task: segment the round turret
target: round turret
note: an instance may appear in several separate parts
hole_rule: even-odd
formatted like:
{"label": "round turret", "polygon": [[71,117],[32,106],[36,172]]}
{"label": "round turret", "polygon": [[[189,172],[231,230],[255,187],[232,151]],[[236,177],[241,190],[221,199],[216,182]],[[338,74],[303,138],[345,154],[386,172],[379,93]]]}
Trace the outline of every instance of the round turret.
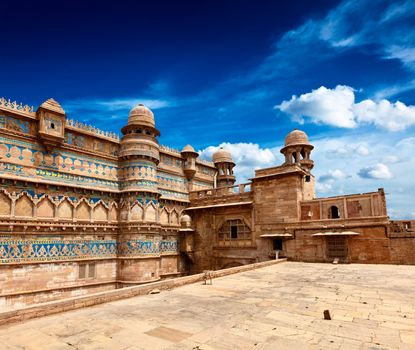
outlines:
{"label": "round turret", "polygon": [[285,156],[285,160],[284,165],[298,164],[309,170],[313,169],[314,163],[310,158],[311,150],[315,147],[309,143],[308,137],[306,133],[297,129],[293,129],[285,138],[285,143],[284,147],[279,151]]}
{"label": "round turret", "polygon": [[226,150],[221,147],[219,150],[212,155],[213,161],[218,171],[217,180],[217,187],[232,186],[235,182],[235,177],[233,171],[235,164],[233,160],[230,152]]}
{"label": "round turret", "polygon": [[184,159],[185,159],[184,166],[184,172],[188,180],[189,180],[188,185],[188,191],[192,190],[193,186],[191,182],[190,181],[194,178],[196,171],[196,159],[199,155],[190,144],[188,144],[182,149],[181,154]]}
{"label": "round turret", "polygon": [[123,178],[122,188],[124,191],[129,190],[140,190],[154,193],[158,193],[157,184],[157,171],[156,167],[160,160],[159,146],[157,138],[160,133],[155,127],[154,114],[150,109],[140,104],[130,110],[127,125],[122,128],[123,137],[120,142],[119,154],[120,162],[120,172]]}

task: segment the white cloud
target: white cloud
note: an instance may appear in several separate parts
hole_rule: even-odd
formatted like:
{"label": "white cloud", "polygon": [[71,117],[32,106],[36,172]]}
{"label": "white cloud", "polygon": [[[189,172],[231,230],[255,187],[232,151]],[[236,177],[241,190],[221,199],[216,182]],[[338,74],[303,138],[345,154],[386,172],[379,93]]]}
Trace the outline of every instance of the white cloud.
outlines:
{"label": "white cloud", "polygon": [[370,154],[370,152],[368,148],[366,146],[362,145],[358,145],[356,149],[357,154],[361,155],[362,156],[366,156]]}
{"label": "white cloud", "polygon": [[411,79],[413,80],[407,81],[407,82],[389,86],[385,86],[381,88],[378,88],[374,95],[374,99],[378,101],[383,99],[388,98],[407,92],[415,89],[415,79]]}
{"label": "white cloud", "polygon": [[319,181],[326,182],[334,181],[339,180],[345,179],[347,176],[342,170],[336,169],[334,170],[329,170],[329,172],[319,178]]}
{"label": "white cloud", "polygon": [[335,138],[332,138],[327,144],[325,148],[325,153],[326,151],[327,158],[342,158],[344,159],[353,157],[353,159],[357,155],[364,157],[368,156],[371,152],[367,143],[353,143],[351,142],[347,144],[340,142]]}
{"label": "white cloud", "polygon": [[401,131],[415,124],[415,106],[407,106],[403,103],[398,101],[394,103],[391,103],[387,100],[381,100],[379,103],[368,99],[352,106],[358,122],[361,123],[370,123],[391,131]]}
{"label": "white cloud", "polygon": [[[316,190],[321,193],[327,193],[332,191],[334,187],[335,184],[344,180],[349,177],[346,173],[339,169],[334,169],[336,170],[329,170],[328,173],[322,175],[318,177],[318,180],[316,184]],[[338,192],[342,192],[341,188]]]}
{"label": "white cloud", "polygon": [[415,47],[408,47],[396,45],[391,46],[386,48],[386,53],[385,58],[390,59],[397,59],[401,61],[406,65],[411,67],[411,66],[415,64]]}
{"label": "white cloud", "polygon": [[392,103],[387,100],[382,100],[378,102],[368,99],[355,104],[355,93],[353,88],[348,86],[338,85],[333,89],[329,89],[323,86],[308,93],[303,94],[298,97],[294,95],[289,101],[284,101],[279,105],[274,107],[291,116],[293,120],[302,123],[307,120],[317,124],[324,124],[338,127],[349,128],[354,128],[360,125],[369,124],[392,131],[401,131],[411,126],[415,125],[415,106],[408,106],[399,101]]}
{"label": "white cloud", "polygon": [[309,93],[303,94],[298,97],[294,95],[289,101],[284,101],[279,105],[274,107],[285,113],[291,115],[294,120],[302,123],[305,117],[309,118],[314,122],[318,124],[325,124],[348,128],[352,128],[356,126],[355,117],[351,108],[354,103],[354,92],[351,87],[338,85],[335,89],[328,89],[323,86]]}
{"label": "white cloud", "polygon": [[328,182],[324,183],[322,182],[318,182],[314,185],[316,186],[316,191],[321,194],[325,194],[330,193],[333,189],[333,184],[332,182]]}
{"label": "white cloud", "polygon": [[358,175],[363,178],[380,179],[390,179],[394,176],[393,175],[389,169],[388,166],[382,163],[378,163],[372,166],[361,168],[358,174]]}
{"label": "white cloud", "polygon": [[387,155],[382,158],[382,163],[388,164],[392,164],[397,163],[402,160],[397,156],[395,155]]}

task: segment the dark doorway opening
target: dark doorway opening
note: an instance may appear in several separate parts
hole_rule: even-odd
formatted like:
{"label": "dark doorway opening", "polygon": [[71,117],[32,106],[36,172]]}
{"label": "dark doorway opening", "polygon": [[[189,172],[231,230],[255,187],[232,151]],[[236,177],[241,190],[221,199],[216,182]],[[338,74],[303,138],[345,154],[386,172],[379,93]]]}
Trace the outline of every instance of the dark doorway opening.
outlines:
{"label": "dark doorway opening", "polygon": [[277,239],[273,239],[273,250],[283,250],[283,240],[279,238],[275,238]]}
{"label": "dark doorway opening", "polygon": [[237,226],[231,226],[231,239],[237,239],[238,237],[238,230]]}

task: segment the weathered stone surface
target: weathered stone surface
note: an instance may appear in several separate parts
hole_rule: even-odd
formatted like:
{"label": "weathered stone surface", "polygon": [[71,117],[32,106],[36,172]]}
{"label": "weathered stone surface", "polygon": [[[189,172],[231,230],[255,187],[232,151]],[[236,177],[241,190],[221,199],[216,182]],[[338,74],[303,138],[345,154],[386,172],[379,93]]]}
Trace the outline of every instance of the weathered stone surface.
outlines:
{"label": "weathered stone surface", "polygon": [[[22,348],[63,349],[69,348],[89,349],[277,349],[413,349],[415,342],[415,302],[413,298],[415,266],[377,265],[339,265],[286,262],[285,263],[216,278],[212,286],[204,286],[202,281],[154,295],[145,295],[17,324],[0,326],[0,343],[4,349]],[[322,313],[327,307],[331,310],[332,321],[322,320]]]}

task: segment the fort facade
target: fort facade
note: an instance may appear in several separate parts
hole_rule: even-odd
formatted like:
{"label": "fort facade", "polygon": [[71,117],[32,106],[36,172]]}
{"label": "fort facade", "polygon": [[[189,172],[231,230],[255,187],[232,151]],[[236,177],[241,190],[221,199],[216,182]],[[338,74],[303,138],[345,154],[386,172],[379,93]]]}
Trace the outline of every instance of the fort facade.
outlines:
{"label": "fort facade", "polygon": [[384,191],[316,199],[314,187],[312,146],[304,132],[296,130],[287,135],[282,152],[285,158],[283,165],[257,170],[251,183],[235,185],[234,162],[230,153],[222,148],[214,154],[212,162],[200,159],[198,154],[189,144],[179,151],[159,144],[154,115],[146,106],[138,105],[131,110],[126,125],[121,129],[122,137],[69,119],[60,104],[51,98],[35,109],[0,98],[0,307],[8,308],[140,284],[208,270],[241,265],[283,257],[301,261],[415,264],[415,221],[389,221]]}

